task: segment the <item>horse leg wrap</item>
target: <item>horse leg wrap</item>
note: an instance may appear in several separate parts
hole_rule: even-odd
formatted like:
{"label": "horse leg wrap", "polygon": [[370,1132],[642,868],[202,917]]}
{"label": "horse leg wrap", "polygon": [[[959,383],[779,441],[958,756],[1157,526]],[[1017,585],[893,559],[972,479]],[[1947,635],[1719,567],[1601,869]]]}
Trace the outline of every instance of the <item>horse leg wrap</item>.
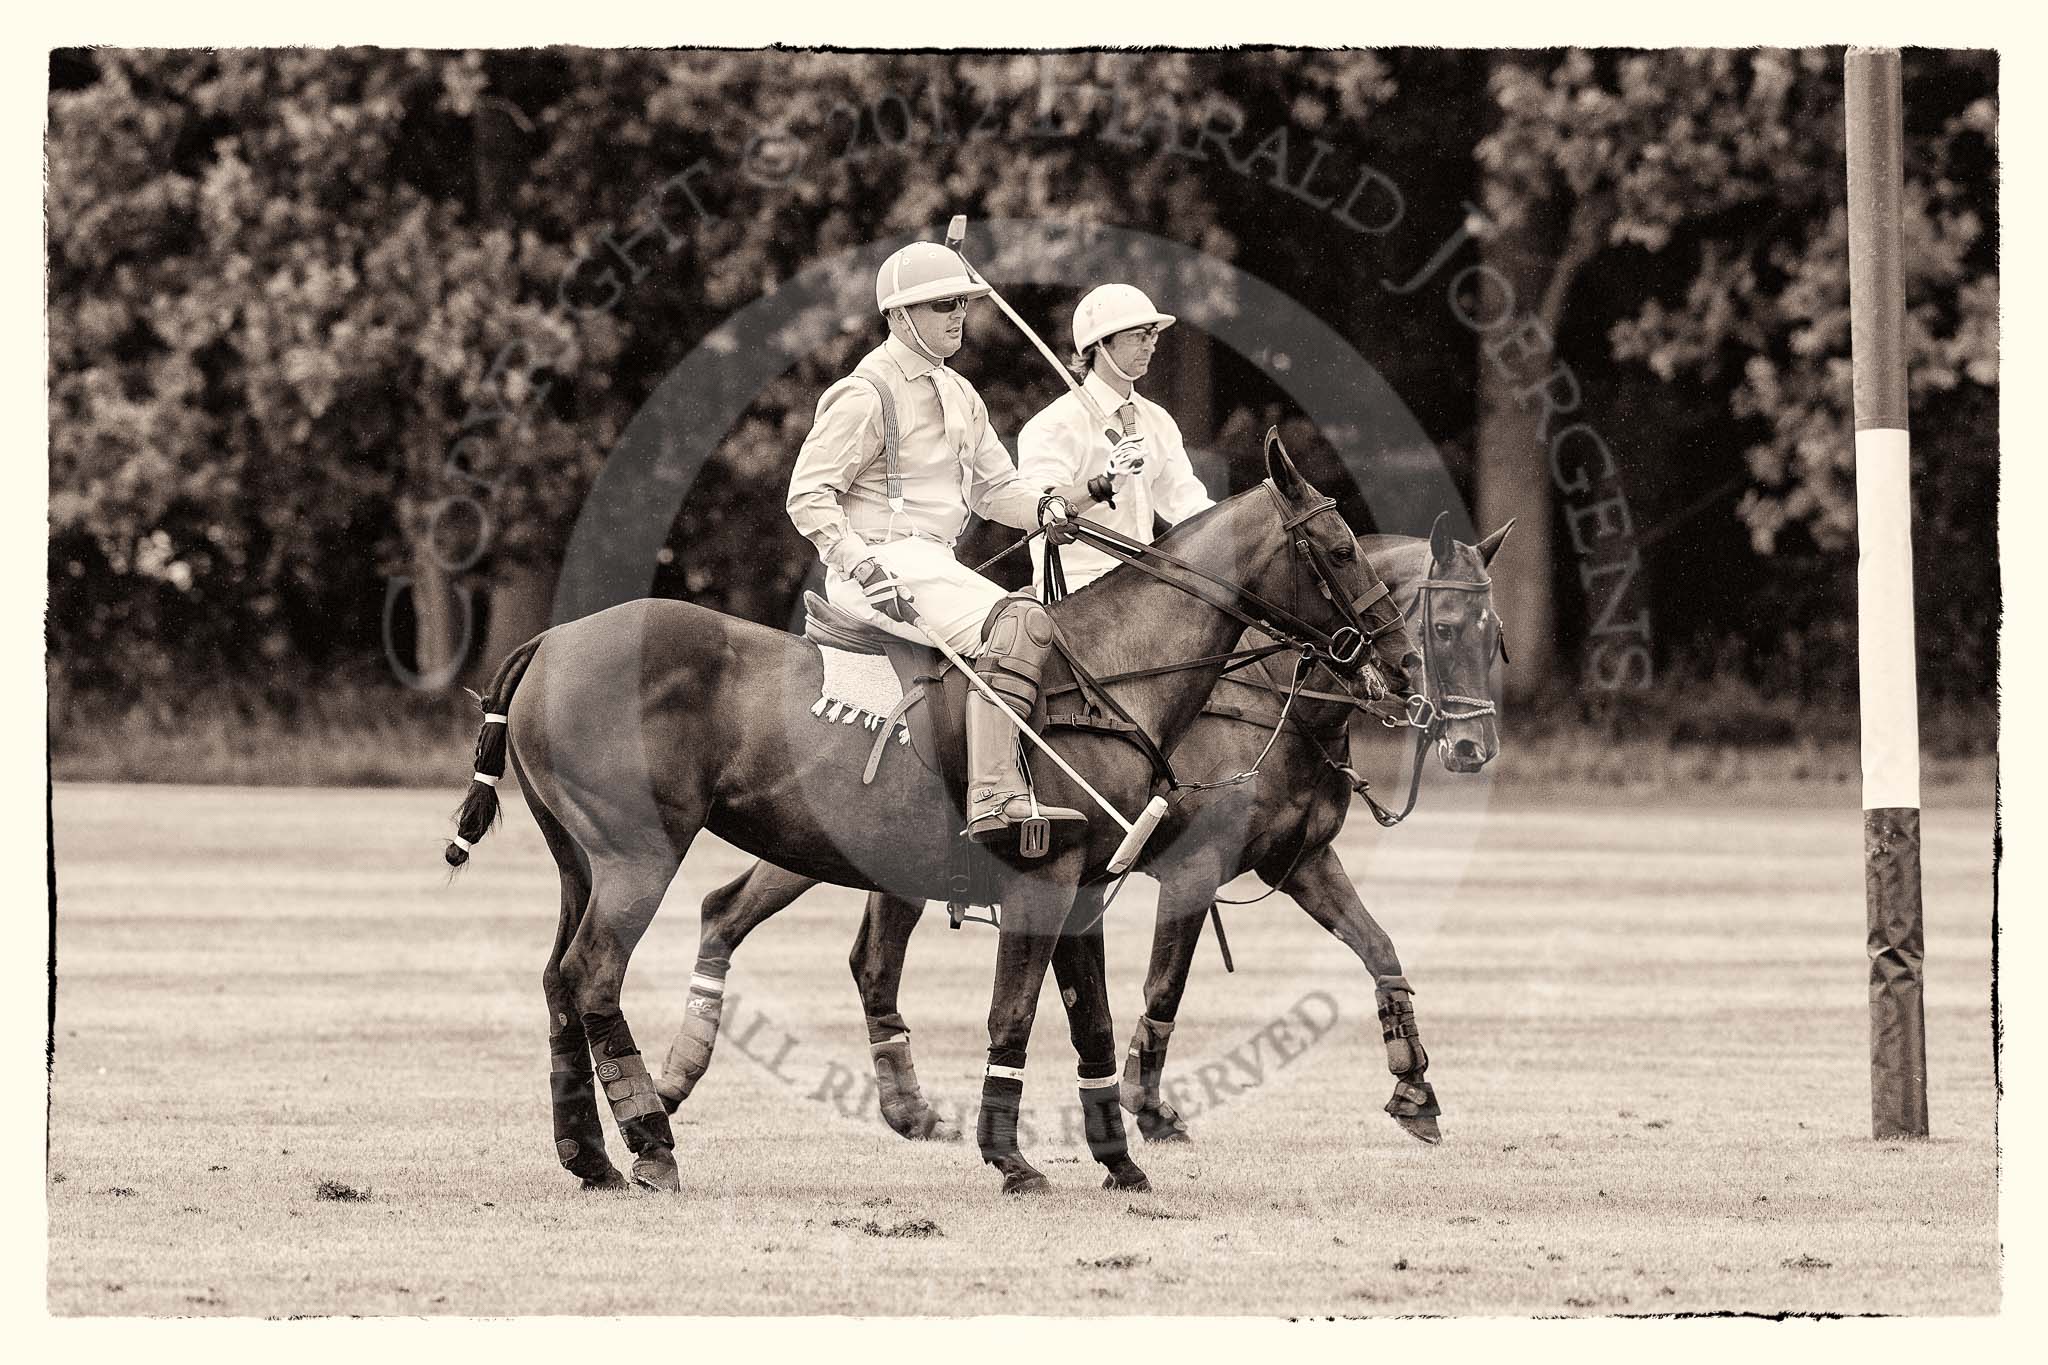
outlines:
{"label": "horse leg wrap", "polygon": [[1188,1136],[1186,1125],[1160,1091],[1168,1043],[1174,1024],[1141,1016],[1127,1056],[1120,1089],[1122,1107],[1137,1117],[1141,1131],[1148,1141],[1183,1139]]}
{"label": "horse leg wrap", "polygon": [[984,1163],[994,1165],[1021,1155],[1018,1143],[1018,1128],[1023,1084],[1022,1079],[985,1074],[976,1126],[977,1143]]}
{"label": "horse leg wrap", "polygon": [[877,1083],[880,1109],[885,1121],[894,1132],[904,1137],[921,1138],[928,1136],[935,1120],[921,1092],[909,1045],[909,1034],[906,1030],[870,1044],[871,1060]]}
{"label": "horse leg wrap", "polygon": [[1381,977],[1377,984],[1377,1006],[1387,1052],[1389,1071],[1397,1077],[1413,1075],[1418,1079],[1429,1063],[1427,1054],[1420,1039],[1412,1002],[1412,991],[1404,977]]}
{"label": "horse leg wrap", "polygon": [[618,1176],[606,1154],[587,1043],[581,1030],[551,1037],[551,1068],[550,1081],[555,1147],[561,1166],[589,1183],[606,1183]]}
{"label": "horse leg wrap", "polygon": [[899,1013],[893,1012],[880,1016],[866,1015],[865,1019],[870,1045],[886,1042],[900,1035],[907,1035],[909,1031],[907,1024]]}
{"label": "horse leg wrap", "polygon": [[673,1113],[707,1071],[721,1022],[728,960],[700,960],[691,983],[684,1022],[670,1044],[657,1090],[666,1112]]}
{"label": "horse leg wrap", "polygon": [[1441,1116],[1442,1112],[1431,1085],[1426,1081],[1412,1081],[1402,1078],[1395,1083],[1393,1095],[1384,1107],[1385,1112],[1396,1118],[1433,1118]]}
{"label": "horse leg wrap", "polygon": [[1129,1048],[1121,1085],[1121,1101],[1124,1108],[1134,1113],[1160,1103],[1160,1086],[1168,1041],[1174,1026],[1172,1022],[1162,1023],[1141,1015]]}
{"label": "horse leg wrap", "polygon": [[1078,1092],[1083,1114],[1084,1132],[1091,1155],[1103,1165],[1114,1165],[1128,1158],[1129,1150],[1119,1100],[1117,1077],[1112,1073],[1098,1078],[1080,1077]]}
{"label": "horse leg wrap", "polygon": [[614,1016],[598,1027],[586,1016],[586,1033],[604,1040],[596,1046],[602,1057],[596,1068],[596,1078],[602,1084],[618,1128],[629,1149],[638,1154],[655,1147],[673,1148],[674,1142],[667,1114],[642,1056],[637,1050],[622,1017]]}

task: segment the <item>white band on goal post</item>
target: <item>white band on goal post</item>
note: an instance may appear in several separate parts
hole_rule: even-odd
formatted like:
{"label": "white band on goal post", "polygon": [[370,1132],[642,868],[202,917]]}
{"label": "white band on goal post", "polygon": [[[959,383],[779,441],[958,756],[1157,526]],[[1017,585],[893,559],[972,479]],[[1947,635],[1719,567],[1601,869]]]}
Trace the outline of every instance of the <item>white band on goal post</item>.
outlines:
{"label": "white band on goal post", "polygon": [[1896,49],[1851,47],[1844,58],[1858,559],[1858,642],[1872,1081],[1872,1129],[1874,1138],[1924,1137],[1929,1133],[1925,1054],[1919,763],[1910,505],[1910,467],[1901,238],[1903,128],[1900,54]]}

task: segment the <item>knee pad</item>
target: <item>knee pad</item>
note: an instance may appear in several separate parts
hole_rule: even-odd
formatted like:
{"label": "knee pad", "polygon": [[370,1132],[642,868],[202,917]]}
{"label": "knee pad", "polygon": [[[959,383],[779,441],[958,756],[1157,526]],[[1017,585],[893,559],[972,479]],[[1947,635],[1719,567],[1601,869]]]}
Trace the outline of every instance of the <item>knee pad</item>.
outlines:
{"label": "knee pad", "polygon": [[1049,613],[1043,604],[1029,594],[1010,594],[999,600],[984,620],[983,637],[987,648],[983,657],[993,654],[1005,658],[1022,655],[1035,667],[1037,661],[1051,646],[1053,639],[1053,624]]}
{"label": "knee pad", "polygon": [[1027,595],[1013,594],[998,601],[984,624],[985,647],[976,665],[979,672],[1000,691],[1026,702],[1035,695],[1040,682],[1044,661],[1053,644],[1053,623],[1043,604]]}

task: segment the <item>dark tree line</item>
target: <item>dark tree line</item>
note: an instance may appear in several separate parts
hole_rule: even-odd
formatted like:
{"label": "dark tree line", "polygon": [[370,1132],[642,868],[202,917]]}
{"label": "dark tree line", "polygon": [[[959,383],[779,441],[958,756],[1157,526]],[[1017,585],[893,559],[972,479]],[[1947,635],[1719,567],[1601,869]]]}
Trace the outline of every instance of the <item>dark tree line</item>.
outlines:
{"label": "dark tree line", "polygon": [[[1669,669],[1739,669],[1760,685],[1828,700],[1854,677],[1854,559],[1839,51],[873,55],[611,51],[98,51],[52,55],[49,143],[50,653],[66,685],[108,691],[469,679],[546,622],[568,532],[608,452],[665,374],[735,312],[828,253],[942,225],[950,213],[1140,228],[1229,263],[1303,303],[1391,382],[1487,527],[1519,518],[1497,579],[1523,685],[1628,686]],[[1997,614],[1996,63],[1991,54],[1917,51],[1907,54],[1909,299],[1923,687],[1931,698],[1990,695]],[[762,390],[692,488],[657,569],[656,588],[780,625],[814,563],[779,511],[786,474],[818,393],[878,335],[829,328]],[[1152,385],[1232,488],[1257,478],[1256,430],[1292,418],[1269,371],[1183,327],[1167,333]],[[1040,360],[990,314],[963,359],[1007,434],[1055,392]],[[1311,477],[1363,508],[1338,465],[1359,456],[1290,425]],[[1004,289],[1052,338],[1064,338],[1072,294]]]}

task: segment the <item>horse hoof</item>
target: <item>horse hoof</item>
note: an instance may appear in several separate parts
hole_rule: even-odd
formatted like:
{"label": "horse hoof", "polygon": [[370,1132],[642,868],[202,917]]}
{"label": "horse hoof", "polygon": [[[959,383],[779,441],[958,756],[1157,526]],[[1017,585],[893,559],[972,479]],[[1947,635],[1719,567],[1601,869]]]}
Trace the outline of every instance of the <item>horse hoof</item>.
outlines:
{"label": "horse hoof", "polygon": [[623,1175],[614,1168],[609,1168],[599,1176],[581,1179],[581,1188],[586,1191],[616,1191],[626,1189],[628,1183]]}
{"label": "horse hoof", "polygon": [[1040,1173],[1035,1170],[1012,1172],[1005,1176],[1002,1191],[1005,1195],[1016,1195],[1045,1193],[1051,1190],[1050,1182]]}
{"label": "horse hoof", "polygon": [[1152,1187],[1146,1174],[1132,1162],[1127,1159],[1110,1169],[1101,1188],[1108,1190],[1138,1193],[1150,1191]]}
{"label": "horse hoof", "polygon": [[904,1139],[914,1141],[952,1142],[959,1140],[961,1134],[958,1128],[942,1119],[937,1112],[928,1107],[914,1112],[892,1116],[885,1110],[884,1117],[891,1130]]}
{"label": "horse hoof", "polygon": [[1419,1117],[1393,1116],[1396,1123],[1403,1129],[1427,1145],[1438,1145],[1442,1138],[1436,1118],[1432,1116]]}
{"label": "horse hoof", "polygon": [[1148,1142],[1160,1143],[1185,1142],[1191,1141],[1191,1137],[1184,1121],[1172,1110],[1137,1110],[1136,1117],[1141,1136]]}
{"label": "horse hoof", "polygon": [[632,1182],[635,1187],[659,1193],[680,1193],[679,1172],[671,1150],[659,1148],[637,1158],[632,1169]]}

